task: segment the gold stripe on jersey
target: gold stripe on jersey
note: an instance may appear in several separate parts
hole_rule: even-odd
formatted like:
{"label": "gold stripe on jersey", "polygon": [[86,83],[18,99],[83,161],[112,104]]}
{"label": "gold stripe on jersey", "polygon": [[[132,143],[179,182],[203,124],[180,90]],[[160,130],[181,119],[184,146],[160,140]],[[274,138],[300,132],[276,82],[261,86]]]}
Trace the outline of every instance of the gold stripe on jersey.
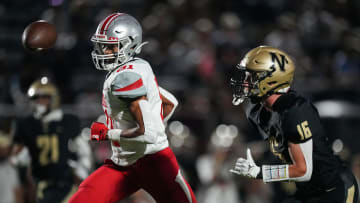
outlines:
{"label": "gold stripe on jersey", "polygon": [[355,186],[353,185],[347,190],[347,194],[346,203],[353,203],[354,201]]}

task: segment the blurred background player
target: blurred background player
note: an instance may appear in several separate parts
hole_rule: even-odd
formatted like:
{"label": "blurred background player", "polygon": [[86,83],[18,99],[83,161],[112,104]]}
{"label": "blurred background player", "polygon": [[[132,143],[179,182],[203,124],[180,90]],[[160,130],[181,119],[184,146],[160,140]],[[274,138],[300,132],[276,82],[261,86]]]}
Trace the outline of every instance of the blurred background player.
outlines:
{"label": "blurred background player", "polygon": [[12,165],[10,160],[11,142],[11,136],[10,119],[0,119],[0,130],[0,182],[4,184],[0,184],[0,203],[24,203],[23,195],[23,191],[20,182],[20,180],[17,169]]}
{"label": "blurred background player", "polygon": [[89,176],[86,180],[82,182],[76,194],[71,198],[70,202],[116,202],[129,196],[140,189],[145,189],[158,203],[195,203],[196,199],[191,188],[182,175],[179,168],[178,163],[173,152],[170,148],[165,131],[164,123],[170,118],[175,109],[177,102],[175,98],[165,90],[159,87],[151,67],[148,62],[134,55],[141,53],[141,47],[147,42],[142,42],[142,29],[138,21],[130,15],[123,13],[113,13],[101,21],[91,40],[94,44],[94,51],[91,53],[96,69],[108,71],[103,87],[102,105],[106,118],[106,125],[95,121],[91,126],[91,139],[100,141],[111,140],[112,154],[111,159],[107,159],[104,164]]}
{"label": "blurred background player", "polygon": [[[90,154],[90,148],[87,142],[80,136],[80,121],[77,116],[64,113],[60,108],[60,96],[57,87],[49,81],[47,76],[33,82],[29,88],[27,93],[32,110],[32,114],[24,118],[19,118],[16,122],[12,150],[14,156],[12,160],[15,164],[21,165],[24,159],[18,156],[23,156],[24,150],[28,150],[31,159],[30,176],[25,175],[25,185],[31,186],[33,180],[36,188],[36,194],[28,196],[36,196],[36,202],[59,202],[66,201],[75,190],[78,183],[87,176],[88,171],[91,167]],[[84,155],[81,160],[78,155]]]}
{"label": "blurred background player", "polygon": [[252,157],[250,149],[247,150],[247,159],[239,158],[231,172],[252,178],[261,178],[264,183],[279,181],[295,181],[297,188],[295,198],[303,202],[357,202],[358,196],[358,187],[353,174],[333,153],[328,142],[328,138],[322,127],[317,110],[310,101],[296,92],[290,89],[294,74],[295,66],[292,60],[284,51],[268,46],[259,46],[249,51],[237,66],[231,80],[233,91],[233,104],[238,105],[246,99],[250,99],[247,111],[247,116],[250,122],[269,143],[271,152],[284,162],[280,164],[265,164],[257,167]]}

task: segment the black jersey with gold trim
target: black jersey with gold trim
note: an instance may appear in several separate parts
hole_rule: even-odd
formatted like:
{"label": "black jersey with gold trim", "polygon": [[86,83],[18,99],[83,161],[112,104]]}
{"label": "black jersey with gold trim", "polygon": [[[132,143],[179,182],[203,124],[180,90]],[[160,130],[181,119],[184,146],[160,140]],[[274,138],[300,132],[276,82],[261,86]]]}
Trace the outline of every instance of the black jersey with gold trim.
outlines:
{"label": "black jersey with gold trim", "polygon": [[288,142],[297,144],[305,142],[312,138],[313,146],[313,150],[312,154],[313,160],[313,171],[310,181],[306,182],[297,182],[296,184],[300,193],[310,194],[319,190],[325,190],[330,188],[340,180],[339,174],[343,169],[342,163],[338,157],[334,155],[331,149],[326,135],[321,124],[319,115],[316,109],[309,100],[293,91],[279,97],[273,106],[273,111],[268,111],[260,104],[250,105],[247,114],[248,119],[253,126],[257,129],[264,139],[268,141],[271,151],[283,161],[283,163],[291,164],[291,158],[288,151]]}
{"label": "black jersey with gold trim", "polygon": [[61,119],[48,122],[44,122],[31,116],[17,120],[16,125],[16,129],[14,137],[14,144],[22,144],[28,147],[32,161],[31,160],[32,173],[36,180],[53,180],[72,181],[72,170],[68,165],[68,159],[76,159],[75,153],[69,151],[68,146],[69,140],[79,135],[80,131],[80,121],[76,116],[68,114],[64,114]]}

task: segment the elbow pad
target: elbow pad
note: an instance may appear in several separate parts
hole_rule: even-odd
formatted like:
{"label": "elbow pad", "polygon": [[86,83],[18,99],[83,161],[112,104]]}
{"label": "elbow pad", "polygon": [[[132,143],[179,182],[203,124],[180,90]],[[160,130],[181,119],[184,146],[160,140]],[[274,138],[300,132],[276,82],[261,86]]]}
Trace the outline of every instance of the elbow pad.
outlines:
{"label": "elbow pad", "polygon": [[164,126],[161,118],[160,113],[157,113],[152,110],[149,102],[145,100],[142,100],[138,102],[142,113],[145,131],[143,137],[143,141],[146,143],[156,143],[159,136],[160,135],[165,132],[165,128]]}
{"label": "elbow pad", "polygon": [[302,152],[304,156],[306,164],[306,171],[304,175],[300,177],[291,178],[290,180],[301,182],[309,181],[311,179],[313,168],[313,161],[312,157],[313,149],[313,143],[312,139],[309,139],[309,140],[303,143],[299,144]]}

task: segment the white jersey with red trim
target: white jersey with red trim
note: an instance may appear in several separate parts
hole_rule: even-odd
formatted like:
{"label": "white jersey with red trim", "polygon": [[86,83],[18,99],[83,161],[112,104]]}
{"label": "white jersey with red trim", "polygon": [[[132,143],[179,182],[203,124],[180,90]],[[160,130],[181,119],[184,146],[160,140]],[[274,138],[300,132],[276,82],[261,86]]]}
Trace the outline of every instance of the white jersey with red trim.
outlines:
{"label": "white jersey with red trim", "polygon": [[[120,66],[109,73],[104,83],[102,104],[106,119],[107,125],[109,129],[127,129],[136,127],[137,123],[134,119],[128,107],[129,105],[129,101],[140,96],[146,96],[153,112],[158,114],[162,117],[162,102],[157,81],[149,63],[142,59],[138,58],[135,58]],[[117,165],[126,166],[132,164],[145,155],[155,153],[169,146],[165,130],[163,132],[159,133],[155,143],[149,144],[142,142],[136,142],[123,140],[119,143],[115,141],[111,142],[112,149],[113,153],[111,158]]]}

